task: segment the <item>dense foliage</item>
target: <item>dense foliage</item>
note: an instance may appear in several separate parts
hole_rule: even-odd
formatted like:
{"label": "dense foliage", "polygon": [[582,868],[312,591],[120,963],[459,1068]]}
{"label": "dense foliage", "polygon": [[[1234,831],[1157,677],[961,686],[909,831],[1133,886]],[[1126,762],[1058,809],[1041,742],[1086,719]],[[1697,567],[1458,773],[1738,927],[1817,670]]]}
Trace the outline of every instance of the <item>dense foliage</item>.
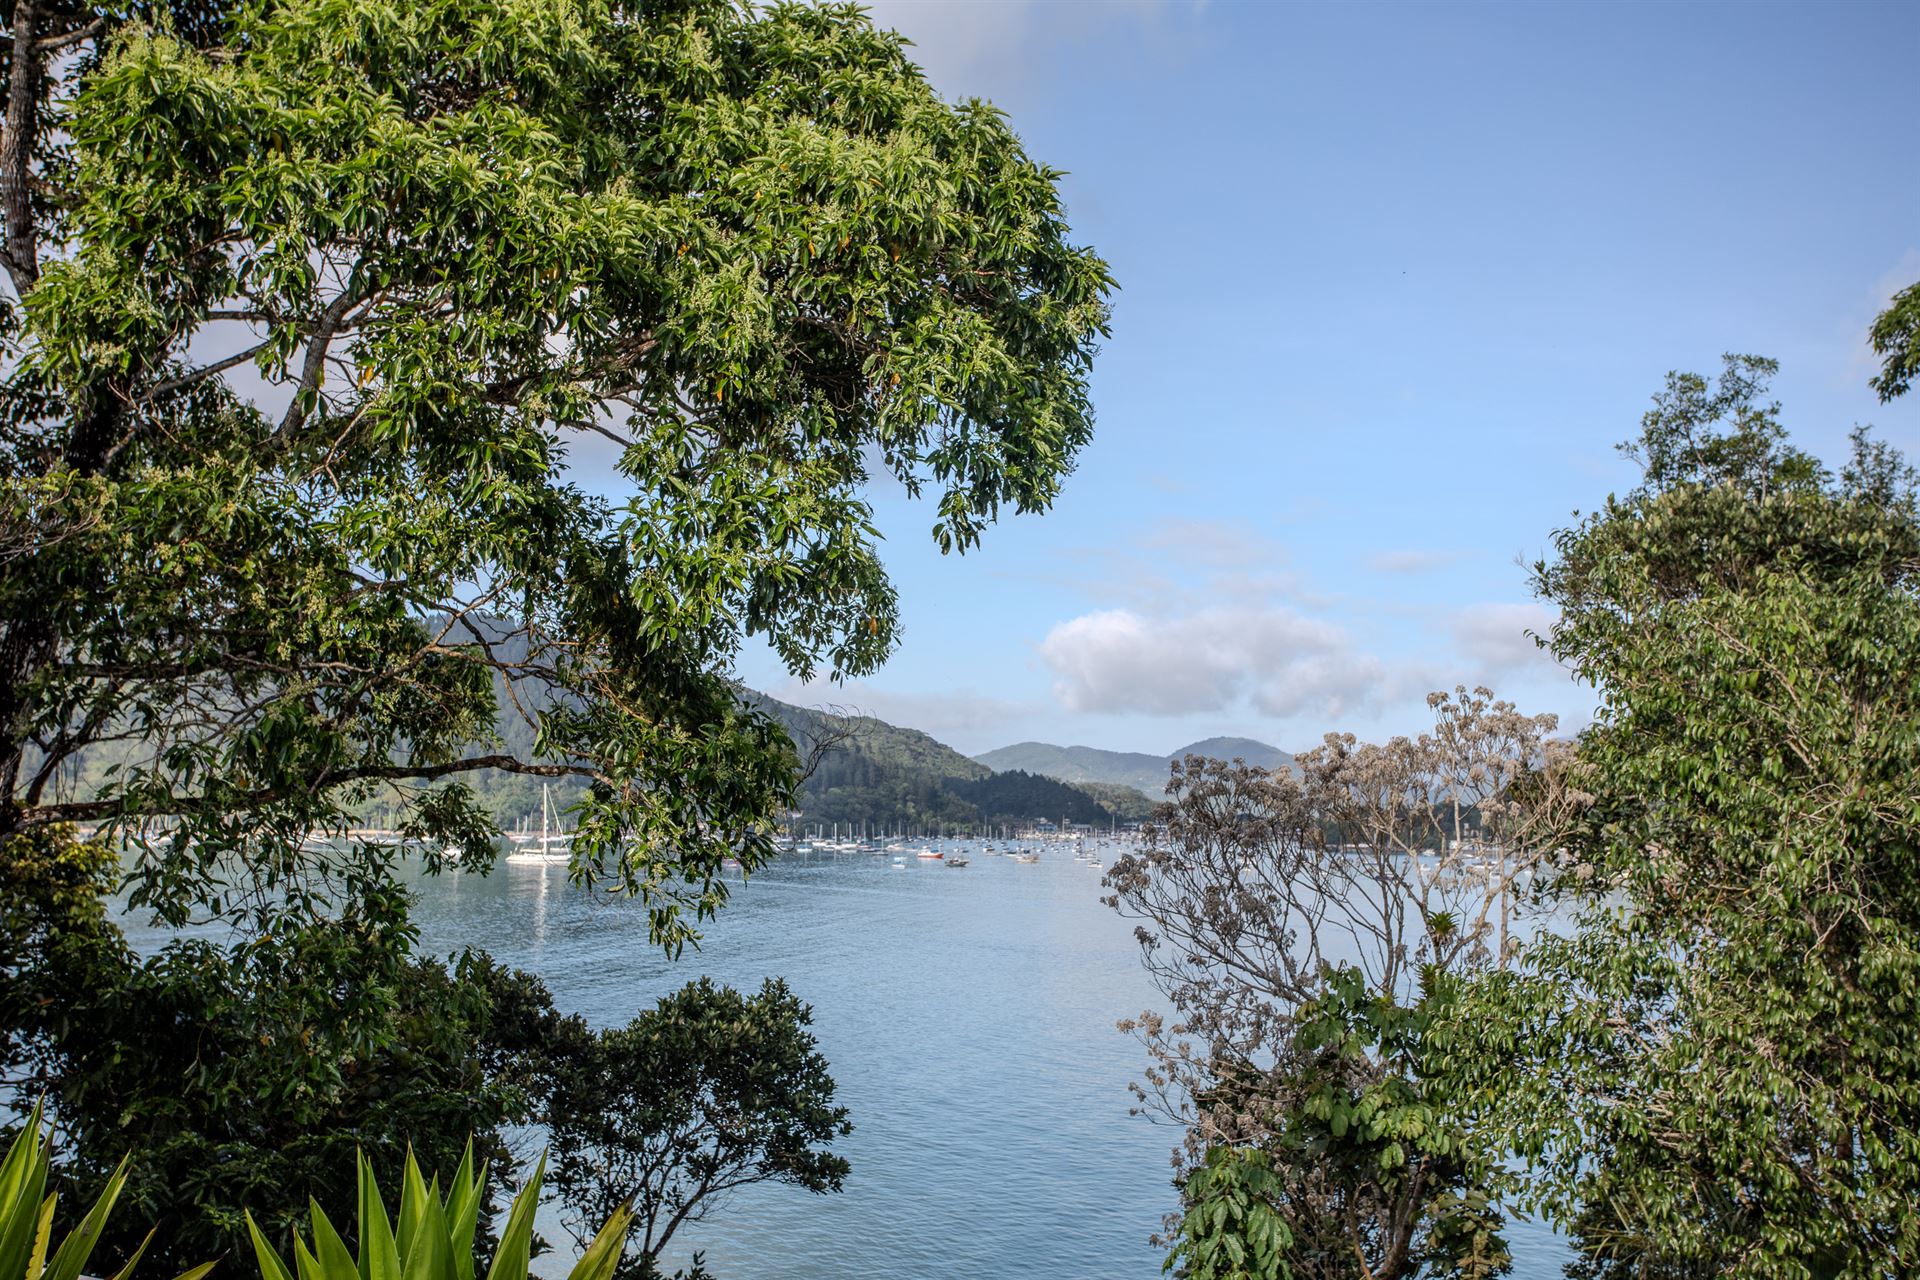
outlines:
{"label": "dense foliage", "polygon": [[[49,1135],[45,1132],[42,1107],[36,1106],[12,1141],[4,1161],[0,1161],[0,1277],[13,1280],[82,1280],[125,1182],[125,1169],[116,1170],[78,1222],[56,1239],[55,1225],[59,1212],[59,1192],[52,1189],[52,1166]],[[143,1250],[137,1248],[114,1275],[112,1280],[127,1280],[140,1262]],[[200,1280],[215,1264],[207,1261],[181,1274],[176,1280]]]}
{"label": "dense foliage", "polygon": [[534,1123],[548,1127],[555,1163],[550,1182],[584,1248],[624,1206],[633,1210],[610,1265],[621,1274],[646,1274],[677,1225],[703,1217],[728,1190],[768,1178],[837,1191],[848,1167],[828,1146],[851,1127],[808,1029],[811,1012],[776,981],[751,997],[701,980],[664,999],[627,1026],[597,1032],[558,1012],[540,980],[468,952],[449,965],[410,957],[388,932],[407,929],[398,903],[301,930],[285,926],[240,949],[188,940],[141,960],[101,908],[110,867],[102,845],[54,841],[58,828],[16,837],[4,860],[1,1003],[17,1038],[13,1058],[38,1070],[17,1084],[47,1089],[77,1147],[62,1175],[83,1186],[126,1183],[123,1214],[104,1233],[112,1247],[130,1253],[155,1223],[149,1257],[171,1266],[244,1248],[249,1219],[276,1242],[313,1220],[311,1207],[340,1213],[364,1194],[357,1160],[417,1160],[443,1172],[478,1154],[478,1178],[509,1162],[508,1131]]}
{"label": "dense foliage", "polygon": [[1920,281],[1899,291],[1885,310],[1876,319],[1869,334],[1872,347],[1882,359],[1881,371],[1870,381],[1882,400],[1891,400],[1909,391],[1916,376],[1920,374]]}
{"label": "dense foliage", "polygon": [[808,1029],[812,1012],[775,979],[751,997],[701,979],[662,999],[626,1026],[591,1032],[572,1022],[553,1048],[554,1088],[547,1120],[553,1158],[552,1183],[563,1205],[563,1219],[584,1249],[609,1216],[632,1210],[632,1225],[612,1263],[614,1276],[650,1280],[659,1275],[658,1258],[680,1226],[700,1220],[735,1189],[772,1180],[819,1192],[839,1191],[850,1166],[830,1149],[833,1140],[852,1131],[845,1108],[833,1105],[835,1085]]}
{"label": "dense foliage", "polygon": [[57,827],[14,837],[0,866],[7,959],[0,994],[27,1089],[46,1090],[73,1145],[62,1175],[88,1188],[126,1170],[125,1212],[107,1227],[110,1243],[128,1250],[157,1224],[150,1255],[163,1265],[182,1266],[241,1247],[247,1210],[277,1239],[305,1219],[310,1197],[336,1209],[354,1202],[355,1151],[397,1165],[409,1148],[431,1167],[452,1170],[471,1134],[478,1138],[483,1166],[507,1155],[501,1129],[540,1118],[546,1088],[542,1018],[552,1008],[540,984],[470,953],[449,965],[408,955],[411,938],[400,899],[370,897],[327,924],[281,927],[237,948],[202,939],[183,940],[146,959],[137,955],[102,908],[116,865],[104,845],[60,841]]}
{"label": "dense foliage", "polygon": [[[377,850],[318,857],[300,843],[383,791],[420,835],[480,854],[491,822],[459,779],[482,768],[584,779],[582,868],[649,896],[665,941],[721,901],[720,858],[757,858],[793,770],[779,727],[738,703],[726,666],[745,635],[765,635],[797,674],[870,670],[894,642],[894,608],[861,490],[871,467],[937,493],[940,545],[964,551],[1000,509],[1048,506],[1091,427],[1084,382],[1109,283],[1101,261],[1068,243],[1051,172],[1031,162],[997,112],[939,101],[892,37],[849,6],[447,0],[421,5],[285,0],[244,9],[218,51],[204,53],[158,24],[76,34],[97,56],[57,60],[29,40],[36,71],[69,77],[7,119],[9,133],[70,139],[61,162],[8,148],[31,225],[8,222],[15,253],[0,453],[0,832],[67,818],[144,827],[136,898],[175,919],[256,885],[277,896],[380,864]],[[133,740],[139,757],[94,797],[65,791],[60,767],[90,742]],[[498,686],[537,728],[526,757],[487,746]],[[517,651],[471,619],[510,618]],[[29,1],[15,22],[70,26]],[[569,457],[604,470],[591,489],[566,468]]]}
{"label": "dense foliage", "polygon": [[1563,832],[1570,874],[1558,881],[1578,926],[1532,945],[1522,971],[1485,980],[1458,1051],[1485,1066],[1483,1099],[1532,1169],[1525,1191],[1576,1232],[1587,1276],[1881,1277],[1920,1270],[1920,1052],[1911,1025],[1920,990],[1920,684],[1920,526],[1910,469],[1858,433],[1853,460],[1838,476],[1792,446],[1765,389],[1772,362],[1732,357],[1718,382],[1674,375],[1630,451],[1645,465],[1645,483],[1559,535],[1539,587],[1562,610],[1551,647],[1597,686],[1601,710],[1581,740],[1577,782],[1594,800]]}
{"label": "dense foliage", "polygon": [[1292,1232],[1274,1204],[1282,1189],[1265,1152],[1255,1147],[1234,1147],[1222,1144],[1211,1148],[1203,1165],[1190,1171],[1182,1185],[1184,1216],[1168,1266],[1189,1280],[1285,1280],[1292,1274],[1285,1257],[1293,1242]]}
{"label": "dense foliage", "polygon": [[[77,1176],[97,1178],[131,1152],[128,1198],[171,1232],[163,1251],[231,1241],[246,1205],[277,1238],[318,1198],[341,1204],[350,1146],[391,1167],[406,1142],[443,1169],[470,1128],[482,1142],[539,1107],[503,1007],[552,1028],[524,981],[473,956],[449,966],[415,956],[394,845],[344,836],[371,813],[440,859],[486,868],[500,820],[551,779],[574,806],[576,874],[645,897],[654,939],[677,949],[724,900],[723,858],[763,859],[803,765],[779,723],[742,699],[730,667],[745,638],[764,635],[796,676],[869,671],[895,643],[895,606],[862,490],[874,471],[931,496],[939,546],[964,552],[1001,510],[1047,508],[1091,432],[1085,380],[1111,288],[1104,263],[1070,242],[1055,183],[990,106],[941,102],[890,35],[850,5],[746,7],[723,0],[272,0],[230,8],[11,0],[7,26],[0,196],[9,295],[0,309],[0,842],[4,842],[7,1041],[21,1084],[50,1089]],[[140,958],[103,916],[124,850],[133,907],[205,931]],[[526,780],[505,809],[475,793],[502,776]]]}

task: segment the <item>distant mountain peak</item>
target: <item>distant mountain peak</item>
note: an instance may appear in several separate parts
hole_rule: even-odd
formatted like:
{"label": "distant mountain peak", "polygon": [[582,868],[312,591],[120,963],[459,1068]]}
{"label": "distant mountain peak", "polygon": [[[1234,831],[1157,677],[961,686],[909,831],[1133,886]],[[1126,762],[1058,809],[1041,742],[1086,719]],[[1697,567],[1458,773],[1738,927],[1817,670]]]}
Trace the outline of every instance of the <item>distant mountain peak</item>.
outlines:
{"label": "distant mountain peak", "polygon": [[1190,754],[1228,761],[1241,759],[1251,766],[1273,769],[1291,765],[1292,754],[1257,740],[1242,737],[1218,736],[1191,743],[1172,754],[1171,759],[1180,759]]}
{"label": "distant mountain peak", "polygon": [[[815,743],[832,743],[819,758],[798,799],[806,824],[843,824],[877,830],[996,827],[1041,818],[1100,826],[1144,817],[1153,803],[1146,794],[1100,785],[1097,779],[1063,779],[1046,772],[1012,765],[997,767],[965,757],[922,731],[890,724],[875,717],[799,707],[744,690],[742,696],[783,723],[805,758]],[[1156,795],[1164,786],[1164,771],[1153,789]]]}
{"label": "distant mountain peak", "polygon": [[1190,754],[1228,760],[1239,758],[1261,769],[1290,766],[1292,755],[1268,744],[1242,737],[1213,737],[1193,743],[1164,756],[1107,750],[1079,745],[1066,747],[1040,742],[1018,743],[979,755],[973,759],[995,770],[1018,770],[1078,784],[1105,783],[1131,787],[1158,798],[1165,790],[1171,763]]}

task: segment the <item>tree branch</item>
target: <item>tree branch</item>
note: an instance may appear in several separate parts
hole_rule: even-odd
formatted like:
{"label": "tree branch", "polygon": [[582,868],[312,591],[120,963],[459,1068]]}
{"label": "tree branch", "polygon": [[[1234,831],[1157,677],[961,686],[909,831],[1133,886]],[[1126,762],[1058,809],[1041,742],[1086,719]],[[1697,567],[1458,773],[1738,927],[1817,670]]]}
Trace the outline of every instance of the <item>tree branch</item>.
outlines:
{"label": "tree branch", "polygon": [[[355,781],[430,781],[457,774],[491,768],[511,773],[541,777],[596,776],[590,767],[579,765],[530,763],[510,755],[496,753],[433,765],[366,765],[327,770],[306,781],[310,789],[319,790]],[[108,799],[37,806],[19,811],[19,826],[29,826],[60,822],[100,821],[130,815],[121,801]],[[287,797],[275,788],[262,788],[234,797],[224,797],[217,803],[203,797],[170,798],[163,806],[139,809],[137,816],[152,817],[195,813],[210,808],[222,811],[258,807]]]}
{"label": "tree branch", "polygon": [[36,0],[16,0],[13,17],[10,80],[4,129],[0,131],[0,211],[5,220],[4,259],[17,296],[23,301],[37,282],[37,229],[34,222],[31,165],[37,128],[40,87],[45,56],[34,40],[40,11]]}
{"label": "tree branch", "polygon": [[[63,35],[43,38],[36,42],[35,49],[42,53],[53,53],[84,42],[99,35],[105,30],[107,20],[103,17],[97,17],[91,21]],[[19,48],[16,35],[15,50]]]}
{"label": "tree branch", "polygon": [[164,396],[191,386],[227,370],[249,361],[273,345],[273,339],[268,339],[227,357],[155,385],[139,397],[137,403],[148,404]]}
{"label": "tree branch", "polygon": [[357,262],[340,293],[322,313],[308,342],[300,380],[276,434],[281,440],[290,437],[301,429],[311,409],[310,402],[317,394],[323,378],[329,349],[346,316],[358,300],[354,286],[360,268]]}

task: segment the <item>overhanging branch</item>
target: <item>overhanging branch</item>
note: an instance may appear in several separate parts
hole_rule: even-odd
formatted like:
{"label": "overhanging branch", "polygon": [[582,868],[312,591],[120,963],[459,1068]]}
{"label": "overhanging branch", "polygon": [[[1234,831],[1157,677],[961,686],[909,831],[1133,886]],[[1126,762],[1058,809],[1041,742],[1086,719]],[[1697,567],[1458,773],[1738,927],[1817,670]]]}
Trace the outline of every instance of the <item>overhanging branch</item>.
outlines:
{"label": "overhanging branch", "polygon": [[[171,797],[163,804],[132,806],[121,800],[108,799],[50,804],[23,809],[20,814],[21,825],[42,825],[59,822],[88,822],[127,817],[163,817],[185,815],[210,810],[225,812],[255,808],[287,798],[288,792],[274,788],[262,788],[238,795],[213,798],[207,796]],[[598,777],[593,769],[585,765],[532,763],[511,755],[496,753],[429,765],[365,765],[326,771],[306,781],[307,788],[321,790],[358,781],[430,781],[454,775],[488,769],[535,777]]]}

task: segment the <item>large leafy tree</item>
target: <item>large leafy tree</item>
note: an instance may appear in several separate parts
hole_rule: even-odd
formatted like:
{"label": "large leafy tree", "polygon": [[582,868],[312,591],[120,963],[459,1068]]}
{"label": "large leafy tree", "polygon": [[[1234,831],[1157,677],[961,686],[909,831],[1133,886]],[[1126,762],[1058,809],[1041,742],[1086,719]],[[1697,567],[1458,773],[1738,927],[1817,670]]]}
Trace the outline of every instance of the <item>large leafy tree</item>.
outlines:
{"label": "large leafy tree", "polygon": [[1578,1235],[1584,1274],[1614,1276],[1880,1277],[1920,1269],[1920,1053],[1911,1026],[1920,988],[1920,683],[1920,527],[1911,472],[1896,455],[1856,433],[1854,458],[1837,476],[1791,444],[1766,388],[1772,361],[1730,357],[1722,377],[1672,376],[1628,451],[1645,465],[1645,483],[1558,535],[1538,585],[1562,611],[1550,646],[1597,687],[1600,712],[1580,741],[1575,780],[1593,802],[1565,830],[1566,873],[1557,881],[1578,927],[1542,935],[1517,973],[1485,977],[1478,1012],[1455,1027],[1463,1056],[1492,1064],[1483,1098],[1509,1127],[1532,1167],[1531,1194]]}
{"label": "large leafy tree", "polygon": [[[70,819],[140,832],[135,899],[178,921],[198,907],[321,908],[350,876],[378,873],[389,854],[362,846],[325,854],[301,843],[378,797],[417,836],[483,857],[491,825],[465,782],[483,770],[582,780],[580,868],[649,897],[656,935],[673,944],[722,899],[720,857],[758,858],[794,765],[783,733],[736,696],[729,665],[744,637],[764,635],[795,673],[858,674],[888,654],[898,625],[862,486],[875,471],[937,495],[934,537],[964,551],[1003,507],[1046,508],[1091,430],[1085,378],[1110,284],[1101,260],[1070,243],[1054,181],[988,105],[942,103],[890,35],[849,6],[571,0],[291,0],[246,7],[218,39],[161,11],[134,23],[17,0],[1,171],[10,280],[0,434],[0,835]],[[535,728],[528,751],[499,745],[497,709]]]}
{"label": "large leafy tree", "polygon": [[[797,674],[857,674],[884,660],[898,627],[863,486],[877,473],[932,496],[939,545],[964,552],[1001,510],[1048,507],[1091,430],[1085,380],[1111,285],[1103,263],[1070,242],[1055,184],[990,106],[941,102],[892,37],[849,6],[571,0],[326,0],[114,5],[12,0],[0,151],[6,305],[0,315],[0,857],[54,895],[46,909],[14,900],[1,994],[13,1064],[73,1117],[81,1173],[135,1152],[135,1187],[179,1241],[220,1235],[247,1202],[282,1226],[301,1210],[346,1145],[443,1152],[458,1128],[514,1120],[531,1104],[513,1056],[492,1042],[515,982],[414,960],[394,847],[348,838],[358,815],[378,810],[430,849],[485,863],[495,834],[479,785],[501,777],[562,783],[578,799],[577,871],[646,897],[655,938],[677,947],[722,900],[721,858],[758,862],[799,765],[785,733],[730,681],[738,647],[761,635]],[[128,854],[133,901],[175,924],[212,918],[242,927],[232,945],[183,942],[143,960],[99,916],[103,848]],[[98,848],[74,843],[73,824],[102,826]]]}

